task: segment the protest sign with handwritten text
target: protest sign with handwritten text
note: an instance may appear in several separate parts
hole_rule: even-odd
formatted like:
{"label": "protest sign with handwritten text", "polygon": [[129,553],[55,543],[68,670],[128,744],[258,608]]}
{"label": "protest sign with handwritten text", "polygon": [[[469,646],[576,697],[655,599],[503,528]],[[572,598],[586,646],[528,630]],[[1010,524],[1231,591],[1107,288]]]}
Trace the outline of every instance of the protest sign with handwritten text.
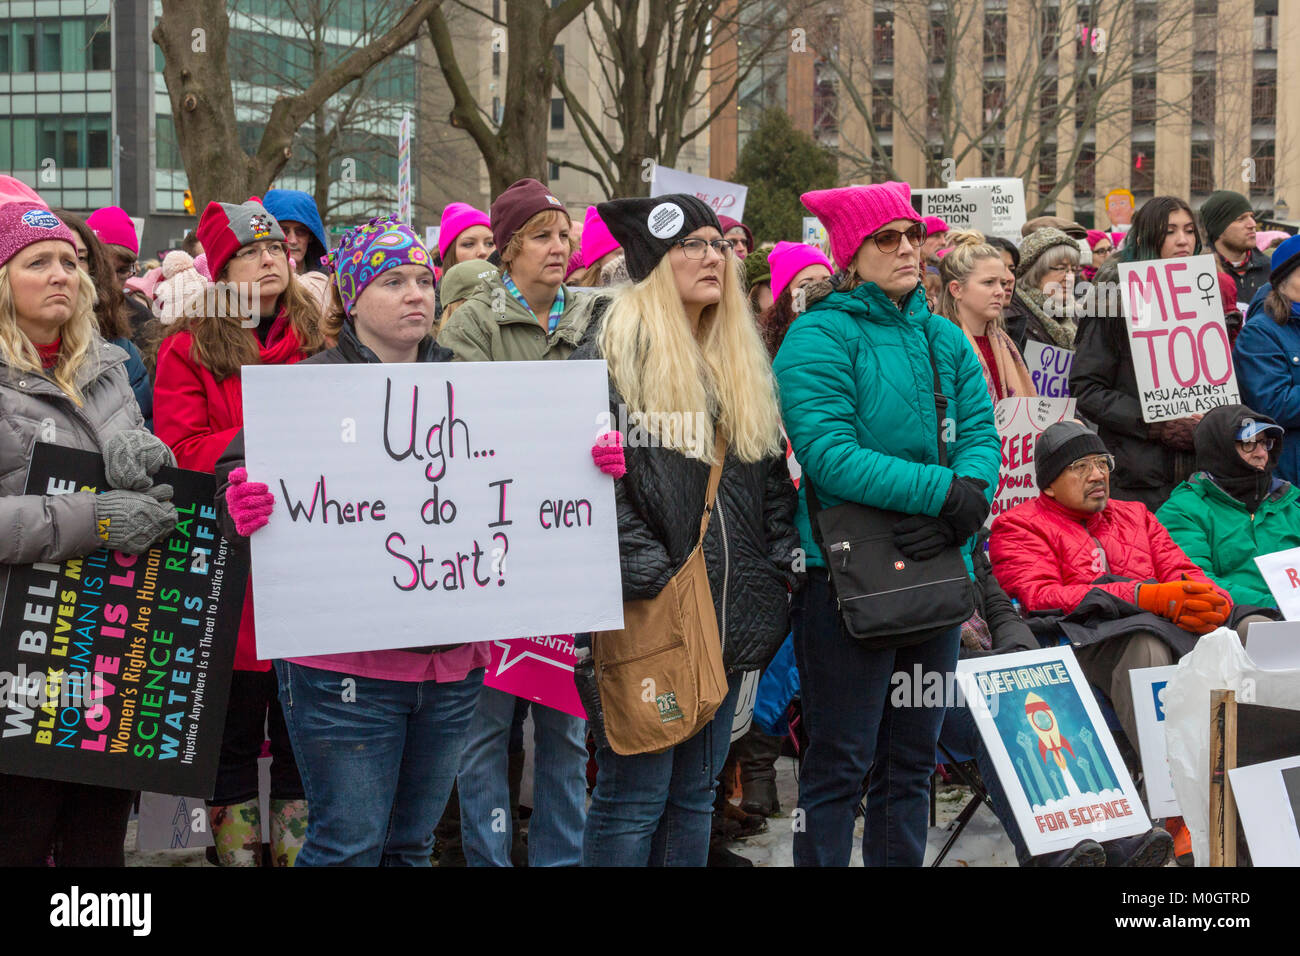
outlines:
{"label": "protest sign with handwritten text", "polygon": [[249,479],[267,483],[276,501],[270,523],[251,538],[259,655],[269,658],[410,647],[613,629],[622,626],[622,601],[613,482],[591,462],[592,441],[609,427],[608,382],[605,362],[544,362],[253,366],[242,375]]}

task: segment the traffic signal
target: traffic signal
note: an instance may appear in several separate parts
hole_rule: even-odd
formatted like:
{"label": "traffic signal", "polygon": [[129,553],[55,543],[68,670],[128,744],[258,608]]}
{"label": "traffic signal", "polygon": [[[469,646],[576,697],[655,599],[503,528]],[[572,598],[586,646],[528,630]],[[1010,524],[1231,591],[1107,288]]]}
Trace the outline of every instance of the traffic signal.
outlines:
{"label": "traffic signal", "polygon": [[186,213],[190,215],[196,215],[196,207],[191,190],[187,189],[184,192],[184,198],[183,202]]}

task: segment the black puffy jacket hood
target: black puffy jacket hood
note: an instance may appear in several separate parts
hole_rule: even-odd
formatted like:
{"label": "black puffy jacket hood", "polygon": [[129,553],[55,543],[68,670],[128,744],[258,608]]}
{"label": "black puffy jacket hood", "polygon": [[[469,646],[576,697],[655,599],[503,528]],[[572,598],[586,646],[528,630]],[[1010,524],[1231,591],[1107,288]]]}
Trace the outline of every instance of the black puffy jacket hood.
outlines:
{"label": "black puffy jacket hood", "polygon": [[[1194,444],[1198,469],[1208,472],[1216,483],[1235,498],[1243,502],[1253,514],[1270,490],[1281,451],[1283,430],[1272,418],[1254,411],[1246,405],[1217,406],[1206,413],[1194,432]],[[1236,434],[1249,423],[1262,423],[1269,426],[1261,435],[1275,438],[1265,470],[1256,470],[1241,457],[1236,446]]]}

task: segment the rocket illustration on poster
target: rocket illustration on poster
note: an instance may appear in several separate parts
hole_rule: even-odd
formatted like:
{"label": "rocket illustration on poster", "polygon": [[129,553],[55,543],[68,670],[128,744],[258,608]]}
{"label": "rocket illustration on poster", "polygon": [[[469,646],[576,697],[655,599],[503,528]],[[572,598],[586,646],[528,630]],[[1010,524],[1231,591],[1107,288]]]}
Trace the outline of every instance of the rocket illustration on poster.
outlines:
{"label": "rocket illustration on poster", "polygon": [[1089,685],[1084,678],[1069,646],[965,660],[957,664],[961,689],[994,764],[1029,851],[1034,855],[1072,847],[1085,838],[1101,841],[1148,831],[1151,825]]}

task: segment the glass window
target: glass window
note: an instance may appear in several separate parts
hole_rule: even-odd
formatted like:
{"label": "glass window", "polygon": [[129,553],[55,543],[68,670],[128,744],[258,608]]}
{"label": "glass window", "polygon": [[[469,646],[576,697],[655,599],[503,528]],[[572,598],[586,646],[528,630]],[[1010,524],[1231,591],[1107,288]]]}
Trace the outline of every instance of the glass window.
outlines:
{"label": "glass window", "polygon": [[42,164],[49,159],[53,159],[56,165],[60,166],[64,165],[59,154],[59,116],[43,116],[37,118],[37,139],[38,161]]}
{"label": "glass window", "polygon": [[[92,70],[110,70],[112,65],[111,48],[111,34],[108,19],[88,22],[89,61],[88,68]],[[157,70],[161,72],[161,59]],[[157,51],[161,57],[161,50]]]}
{"label": "glass window", "polygon": [[156,147],[156,168],[161,170],[166,169],[183,169],[183,163],[181,162],[173,118],[167,115],[156,115],[155,127]]}
{"label": "glass window", "polygon": [[14,21],[14,59],[13,72],[25,73],[34,71],[36,60],[36,24],[32,22]]}
{"label": "glass window", "polygon": [[3,28],[0,28],[0,73],[6,73],[10,72],[12,63],[11,58],[11,39],[9,27],[7,23]]}
{"label": "glass window", "polygon": [[111,167],[110,150],[109,115],[87,116],[86,153],[86,167],[91,168],[106,168]]}
{"label": "glass window", "polygon": [[550,128],[553,130],[563,130],[565,127],[565,118],[564,101],[563,97],[551,98],[551,105]]}
{"label": "glass window", "polygon": [[7,117],[0,117],[0,169],[7,170],[13,168],[11,161],[11,120]]}
{"label": "glass window", "polygon": [[45,72],[58,72],[61,68],[61,22],[46,20],[39,23],[40,30],[38,71]]}
{"label": "glass window", "polygon": [[81,151],[83,135],[84,117],[63,117],[60,141],[60,156],[63,167],[68,168],[84,168],[84,158]]}
{"label": "glass window", "polygon": [[20,117],[13,120],[13,168],[19,170],[33,170],[37,168],[36,151],[36,128],[35,119],[31,117]]}

